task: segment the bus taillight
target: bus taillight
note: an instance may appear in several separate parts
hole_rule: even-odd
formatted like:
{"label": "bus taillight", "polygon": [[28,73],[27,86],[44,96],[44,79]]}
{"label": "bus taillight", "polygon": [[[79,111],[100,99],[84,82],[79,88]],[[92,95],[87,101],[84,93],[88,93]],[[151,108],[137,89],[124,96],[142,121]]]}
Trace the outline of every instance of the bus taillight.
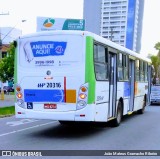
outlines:
{"label": "bus taillight", "polygon": [[82,92],[86,92],[87,90],[87,88],[83,86],[80,88]]}
{"label": "bus taillight", "polygon": [[23,89],[19,86],[21,85],[17,85],[15,88],[16,92],[17,103],[20,107],[25,108],[23,97],[22,90]]}
{"label": "bus taillight", "polygon": [[16,91],[19,92],[21,91],[21,88],[18,84],[16,87]]}
{"label": "bus taillight", "polygon": [[16,95],[18,99],[22,99],[23,96],[22,93],[18,92]]}
{"label": "bus taillight", "polygon": [[76,109],[78,110],[83,108],[87,105],[88,99],[88,83],[84,84],[79,88],[79,90],[77,102],[77,108]]}
{"label": "bus taillight", "polygon": [[86,98],[86,94],[81,93],[79,96],[81,99],[85,99]]}

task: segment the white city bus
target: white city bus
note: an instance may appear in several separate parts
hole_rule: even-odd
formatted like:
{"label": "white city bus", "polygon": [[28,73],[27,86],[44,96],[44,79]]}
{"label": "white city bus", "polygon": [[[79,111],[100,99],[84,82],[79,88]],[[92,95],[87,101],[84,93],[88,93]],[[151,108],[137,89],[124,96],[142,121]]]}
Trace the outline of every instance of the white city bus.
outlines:
{"label": "white city bus", "polygon": [[21,37],[15,41],[16,50],[15,59],[15,72],[16,94],[16,100],[15,104],[16,112],[16,117],[21,118],[50,119],[57,120],[62,124],[72,123],[81,121],[86,122],[106,122],[112,120],[113,125],[117,127],[120,123],[123,115],[131,114],[136,111],[143,114],[145,108],[149,103],[149,97],[151,68],[150,61],[146,58],[142,57],[138,54],[110,41],[92,33],[84,31],[49,31],[47,32],[39,32]]}

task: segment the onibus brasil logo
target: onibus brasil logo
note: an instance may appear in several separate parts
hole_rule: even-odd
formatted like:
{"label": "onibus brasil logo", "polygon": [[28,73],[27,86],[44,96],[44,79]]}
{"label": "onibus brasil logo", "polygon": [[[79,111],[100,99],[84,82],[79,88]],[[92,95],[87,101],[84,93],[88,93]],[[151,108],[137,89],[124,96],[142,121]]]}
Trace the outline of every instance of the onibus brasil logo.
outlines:
{"label": "onibus brasil logo", "polygon": [[45,20],[43,24],[43,26],[47,27],[48,28],[53,26],[55,22],[55,20],[51,18],[49,18]]}

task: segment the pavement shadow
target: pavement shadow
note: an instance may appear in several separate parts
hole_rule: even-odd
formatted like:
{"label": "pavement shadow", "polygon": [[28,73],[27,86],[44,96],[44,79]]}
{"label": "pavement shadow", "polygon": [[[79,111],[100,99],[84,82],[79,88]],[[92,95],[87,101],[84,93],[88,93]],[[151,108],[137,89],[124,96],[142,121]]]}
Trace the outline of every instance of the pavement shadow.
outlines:
{"label": "pavement shadow", "polygon": [[111,130],[109,123],[104,124],[102,123],[79,123],[76,125],[71,125],[67,126],[57,123],[54,127],[48,128],[44,130],[35,132],[36,133],[29,134],[33,137],[51,138],[82,138],[86,137],[91,136],[98,133],[103,133],[104,130],[107,131]]}

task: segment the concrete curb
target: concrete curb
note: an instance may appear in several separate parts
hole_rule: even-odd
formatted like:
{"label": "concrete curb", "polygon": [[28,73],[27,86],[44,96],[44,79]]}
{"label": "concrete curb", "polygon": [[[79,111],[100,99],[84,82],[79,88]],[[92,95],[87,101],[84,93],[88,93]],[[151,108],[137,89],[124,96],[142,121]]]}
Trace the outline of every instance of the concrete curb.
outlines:
{"label": "concrete curb", "polygon": [[6,115],[0,115],[0,118],[10,117],[16,115],[14,114],[10,114]]}

